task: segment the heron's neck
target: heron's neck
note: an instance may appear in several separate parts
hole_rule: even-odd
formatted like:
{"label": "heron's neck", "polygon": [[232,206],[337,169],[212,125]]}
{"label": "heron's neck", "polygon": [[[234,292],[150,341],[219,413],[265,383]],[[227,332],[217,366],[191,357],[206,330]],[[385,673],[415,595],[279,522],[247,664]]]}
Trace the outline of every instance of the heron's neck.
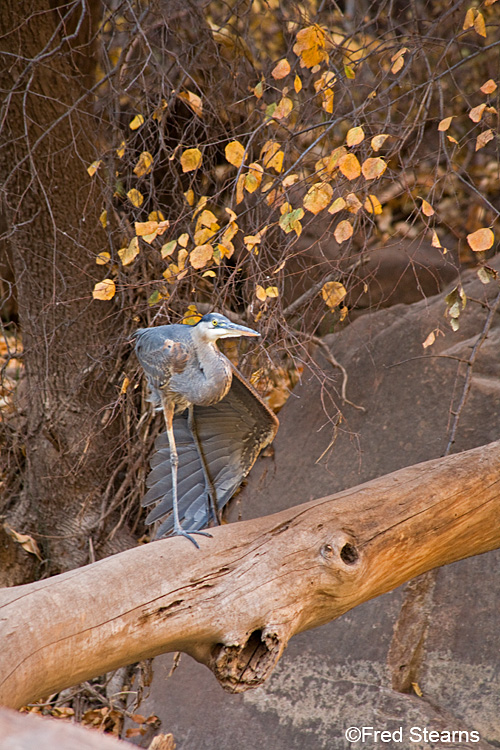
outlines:
{"label": "heron's neck", "polygon": [[197,347],[198,360],[203,379],[196,402],[197,404],[210,405],[218,402],[226,395],[231,385],[232,379],[232,366],[227,358],[218,348],[216,342],[204,340]]}

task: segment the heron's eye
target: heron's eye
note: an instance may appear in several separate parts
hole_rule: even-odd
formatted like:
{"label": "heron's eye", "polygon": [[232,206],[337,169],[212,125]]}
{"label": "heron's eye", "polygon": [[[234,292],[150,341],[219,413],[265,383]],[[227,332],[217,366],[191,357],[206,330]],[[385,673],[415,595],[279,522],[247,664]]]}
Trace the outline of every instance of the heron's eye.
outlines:
{"label": "heron's eye", "polygon": [[212,322],[213,327],[216,327],[218,325],[218,321],[214,319]]}

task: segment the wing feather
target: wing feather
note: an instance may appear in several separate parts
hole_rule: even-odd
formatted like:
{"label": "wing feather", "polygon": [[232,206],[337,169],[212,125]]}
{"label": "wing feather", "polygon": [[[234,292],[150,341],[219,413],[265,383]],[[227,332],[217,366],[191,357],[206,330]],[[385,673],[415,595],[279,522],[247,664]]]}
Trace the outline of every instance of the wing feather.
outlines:
{"label": "wing feather", "polygon": [[[210,406],[194,406],[194,419],[209,475],[215,489],[218,508],[222,510],[251,469],[260,451],[272,441],[278,428],[278,419],[256,392],[234,367],[232,385],[227,395],[217,404]],[[178,483],[179,514],[182,525],[189,530],[199,530],[206,527],[211,517],[209,494],[202,462],[198,452],[195,440],[190,431],[186,411],[174,417],[173,429],[179,456]],[[158,503],[147,517],[147,522],[151,523],[166,516],[157,532],[157,537],[166,535],[173,530],[172,507],[172,485],[169,448],[167,436],[165,431],[158,436],[155,446],[156,451],[151,460],[152,470],[148,477],[147,484],[149,489],[143,500],[143,505],[147,506]]]}

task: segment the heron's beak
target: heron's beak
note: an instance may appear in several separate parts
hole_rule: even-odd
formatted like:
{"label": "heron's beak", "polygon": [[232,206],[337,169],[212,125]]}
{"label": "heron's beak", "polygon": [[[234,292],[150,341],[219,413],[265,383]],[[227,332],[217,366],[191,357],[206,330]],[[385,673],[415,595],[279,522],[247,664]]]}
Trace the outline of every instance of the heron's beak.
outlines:
{"label": "heron's beak", "polygon": [[232,323],[227,325],[223,328],[219,328],[219,337],[237,337],[241,336],[252,337],[260,337],[261,334],[254,330],[245,326],[240,325]]}

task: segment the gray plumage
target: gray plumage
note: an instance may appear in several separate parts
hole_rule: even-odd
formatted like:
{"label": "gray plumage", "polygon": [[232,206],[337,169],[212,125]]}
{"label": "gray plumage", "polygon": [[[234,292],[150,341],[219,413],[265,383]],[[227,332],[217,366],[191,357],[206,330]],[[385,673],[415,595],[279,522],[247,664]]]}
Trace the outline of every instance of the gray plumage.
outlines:
{"label": "gray plumage", "polygon": [[160,526],[157,537],[172,533],[185,536],[198,546],[192,534],[207,534],[201,531],[212,517],[217,521],[221,510],[249,472],[261,449],[273,440],[279,421],[218,348],[215,341],[219,338],[233,336],[260,336],[252,329],[234,324],[222,315],[211,313],[192,326],[178,324],[145,329],[136,332],[136,354],[146,374],[153,404],[164,411],[167,430],[158,437],[147,484],[149,489],[143,501],[145,506],[158,503],[148,516],[148,524],[167,516]]}

